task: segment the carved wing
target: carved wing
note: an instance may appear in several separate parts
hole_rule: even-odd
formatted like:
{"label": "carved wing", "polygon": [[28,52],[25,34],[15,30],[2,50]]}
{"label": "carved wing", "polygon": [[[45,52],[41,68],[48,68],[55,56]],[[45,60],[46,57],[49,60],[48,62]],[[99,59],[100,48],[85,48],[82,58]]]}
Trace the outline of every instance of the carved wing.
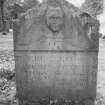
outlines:
{"label": "carved wing", "polygon": [[[22,14],[21,15],[21,16],[18,20],[14,22],[14,37],[15,35],[14,40],[15,47],[17,44],[17,47],[19,43],[21,46],[24,45],[28,44],[31,39],[30,39],[29,35],[33,34],[37,35],[35,34],[39,34],[38,31],[38,29],[42,29],[40,27],[44,26],[43,25],[43,21],[44,23],[43,18],[44,13],[45,15],[45,11],[47,7],[47,5],[45,4],[40,4],[31,9],[27,10],[28,11]],[[33,29],[33,33],[32,31]]]}

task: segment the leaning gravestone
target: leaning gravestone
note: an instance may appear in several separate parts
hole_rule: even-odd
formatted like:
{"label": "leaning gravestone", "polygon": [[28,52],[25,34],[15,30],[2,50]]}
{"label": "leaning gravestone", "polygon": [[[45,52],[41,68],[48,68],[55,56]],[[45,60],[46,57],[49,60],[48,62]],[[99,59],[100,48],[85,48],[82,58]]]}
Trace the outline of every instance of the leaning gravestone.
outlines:
{"label": "leaning gravestone", "polygon": [[99,25],[98,21],[94,19],[86,13],[82,13],[79,9],[70,4],[66,1],[62,0],[47,0],[42,3],[27,11],[19,20],[19,21],[14,24],[14,43],[16,71],[17,95],[19,99],[19,104],[21,105],[48,104],[52,102],[64,104],[62,102],[69,103],[72,101],[76,102],[80,102],[91,105],[94,105],[94,100],[96,96],[97,70],[98,58],[97,60],[98,52],[98,31]]}

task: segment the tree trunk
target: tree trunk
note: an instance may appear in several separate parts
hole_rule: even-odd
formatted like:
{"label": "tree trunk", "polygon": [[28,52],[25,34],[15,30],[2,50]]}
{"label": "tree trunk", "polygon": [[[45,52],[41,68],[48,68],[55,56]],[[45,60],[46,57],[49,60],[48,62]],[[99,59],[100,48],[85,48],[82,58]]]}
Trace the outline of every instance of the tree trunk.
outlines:
{"label": "tree trunk", "polygon": [[5,30],[5,26],[4,13],[4,0],[1,0],[1,18],[3,27],[2,25],[3,28],[2,29],[3,32]]}

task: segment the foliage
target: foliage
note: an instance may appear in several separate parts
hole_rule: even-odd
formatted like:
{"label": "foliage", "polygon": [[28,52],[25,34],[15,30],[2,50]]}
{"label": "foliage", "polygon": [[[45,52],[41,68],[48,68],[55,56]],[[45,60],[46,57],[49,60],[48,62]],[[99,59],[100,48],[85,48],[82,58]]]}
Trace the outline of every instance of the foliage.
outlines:
{"label": "foliage", "polygon": [[[29,9],[36,5],[37,3],[38,5],[38,1],[36,0],[24,0],[24,2],[21,2],[21,0],[13,0],[15,1],[11,0],[7,0],[7,1],[9,5],[10,6],[14,6],[14,4],[17,4],[18,5],[25,10]],[[11,1],[11,2],[10,3],[10,1]]]}
{"label": "foliage", "polygon": [[12,51],[0,51],[0,105],[2,104],[3,105],[15,105],[10,103],[12,102],[13,104],[14,102],[14,101],[16,94],[16,85],[14,79],[15,81],[15,77],[14,64],[15,64],[14,62],[14,58],[13,54],[14,55]]}
{"label": "foliage", "polygon": [[9,72],[8,71],[14,72],[14,64],[15,66],[14,61],[14,56],[12,55],[14,55],[12,51],[1,51],[0,54],[0,72],[4,71],[7,72],[5,71]]}
{"label": "foliage", "polygon": [[81,9],[86,12],[92,15],[92,16],[96,16],[102,13],[103,12],[104,4],[104,0],[85,0],[85,1],[82,6]]}

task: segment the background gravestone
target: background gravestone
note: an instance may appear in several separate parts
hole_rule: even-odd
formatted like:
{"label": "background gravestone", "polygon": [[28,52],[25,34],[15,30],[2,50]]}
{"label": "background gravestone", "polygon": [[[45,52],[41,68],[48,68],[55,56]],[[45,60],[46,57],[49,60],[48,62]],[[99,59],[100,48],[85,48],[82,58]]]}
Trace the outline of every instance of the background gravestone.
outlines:
{"label": "background gravestone", "polygon": [[52,100],[57,100],[58,104],[62,100],[66,100],[67,103],[70,100],[81,102],[91,105],[93,105],[96,94],[97,73],[97,69],[98,59],[97,60],[98,52],[98,40],[99,22],[91,17],[87,13],[83,13],[79,11],[80,10],[67,2],[63,0],[49,0],[40,4],[29,10],[22,16],[18,22],[14,23],[14,42],[16,69],[17,95],[19,99],[20,105],[32,104],[48,104]]}

